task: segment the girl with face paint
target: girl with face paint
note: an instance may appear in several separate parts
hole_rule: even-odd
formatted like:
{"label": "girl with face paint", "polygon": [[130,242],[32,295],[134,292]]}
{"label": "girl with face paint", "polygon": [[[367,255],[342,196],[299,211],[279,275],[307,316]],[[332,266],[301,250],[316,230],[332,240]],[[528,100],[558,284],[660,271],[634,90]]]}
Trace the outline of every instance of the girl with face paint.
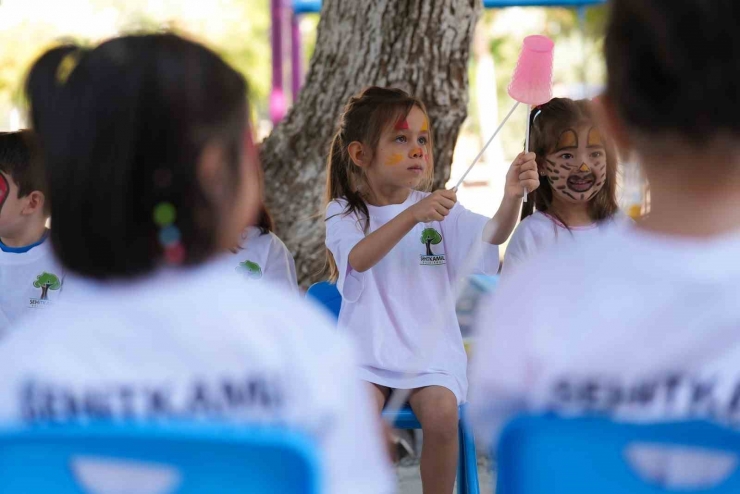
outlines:
{"label": "girl with face paint", "polygon": [[429,193],[434,171],[432,127],[423,102],[398,89],[371,87],[350,98],[341,117],[329,152],[327,171],[326,241],[331,277],[343,297],[338,324],[357,338],[361,363],[358,374],[373,394],[378,414],[386,405],[393,390],[409,390],[408,401],[420,421],[424,436],[421,458],[421,475],[424,494],[449,494],[453,490],[458,454],[458,405],[466,400],[467,380],[467,359],[455,310],[454,285],[467,269],[469,257],[479,261],[470,268],[479,273],[495,275],[499,267],[498,245],[507,238],[515,226],[524,189],[533,190],[538,184],[534,154],[518,156],[509,169],[503,201],[493,219],[473,213],[457,202],[455,190],[439,190]]}
{"label": "girl with face paint", "polygon": [[592,103],[586,99],[576,101],[565,98],[557,98],[531,111],[530,149],[535,152],[540,181],[540,187],[529,194],[529,200],[524,205],[522,212],[522,221],[514,233],[506,251],[503,272],[508,274],[533,254],[554,243],[561,237],[570,239],[597,234],[615,222],[628,221],[625,215],[616,215],[618,210],[616,195],[616,152],[596,122],[593,113]]}

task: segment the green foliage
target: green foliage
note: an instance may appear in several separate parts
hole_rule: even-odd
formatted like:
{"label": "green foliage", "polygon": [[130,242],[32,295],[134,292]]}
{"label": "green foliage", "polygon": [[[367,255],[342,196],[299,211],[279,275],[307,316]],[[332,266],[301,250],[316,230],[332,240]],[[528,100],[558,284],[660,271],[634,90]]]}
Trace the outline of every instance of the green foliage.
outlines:
{"label": "green foliage", "polygon": [[427,228],[422,231],[421,238],[421,244],[430,244],[435,245],[439,244],[442,240],[441,234],[433,228]]}
{"label": "green foliage", "polygon": [[[91,0],[65,8],[66,3],[54,3],[56,10],[47,8],[46,0],[24,0],[20,2],[0,2],[0,17],[5,21],[0,32],[0,128],[7,127],[10,108],[24,108],[22,85],[29,66],[42,52],[63,40],[92,45],[118,34],[157,32],[171,30],[202,42],[220,54],[247,78],[250,89],[250,101],[254,112],[266,115],[271,80],[270,29],[269,0],[221,0],[217,2],[205,2],[201,0],[164,0],[160,3],[146,0]],[[70,8],[75,10],[74,23],[70,23],[71,13]]]}
{"label": "green foliage", "polygon": [[55,275],[44,271],[41,275],[38,275],[36,280],[33,284],[34,287],[39,288],[47,287],[49,289],[53,290],[57,290],[62,287],[59,278]]}

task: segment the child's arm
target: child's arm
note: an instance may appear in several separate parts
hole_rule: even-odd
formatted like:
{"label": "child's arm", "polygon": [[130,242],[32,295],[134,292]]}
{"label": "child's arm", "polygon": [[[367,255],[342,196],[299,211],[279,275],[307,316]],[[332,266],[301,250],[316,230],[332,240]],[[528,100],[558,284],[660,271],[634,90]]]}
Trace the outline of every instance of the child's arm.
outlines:
{"label": "child's arm", "polygon": [[539,180],[535,153],[520,153],[512,163],[507,173],[504,197],[494,217],[486,224],[483,234],[484,240],[492,244],[499,245],[507,240],[516,226],[525,189],[530,192],[538,188]]}
{"label": "child's arm", "polygon": [[437,190],[426,198],[411,206],[380,228],[368,235],[353,247],[348,257],[349,263],[354,271],[363,272],[371,268],[376,264],[418,223],[423,223],[435,221],[443,221],[457,201],[455,192],[451,190]]}

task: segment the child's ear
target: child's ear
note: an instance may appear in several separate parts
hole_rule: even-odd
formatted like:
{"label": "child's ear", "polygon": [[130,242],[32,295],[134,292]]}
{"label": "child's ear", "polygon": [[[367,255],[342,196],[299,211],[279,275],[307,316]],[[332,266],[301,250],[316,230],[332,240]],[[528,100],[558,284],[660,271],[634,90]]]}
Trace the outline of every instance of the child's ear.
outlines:
{"label": "child's ear", "polygon": [[33,191],[26,196],[27,202],[22,211],[22,214],[28,215],[33,214],[38,211],[43,211],[45,204],[45,197],[43,193],[39,191]]}
{"label": "child's ear", "polygon": [[354,141],[349,144],[348,149],[348,153],[350,158],[355,165],[361,168],[367,167],[369,164],[368,156],[364,148],[363,144],[358,141]]}

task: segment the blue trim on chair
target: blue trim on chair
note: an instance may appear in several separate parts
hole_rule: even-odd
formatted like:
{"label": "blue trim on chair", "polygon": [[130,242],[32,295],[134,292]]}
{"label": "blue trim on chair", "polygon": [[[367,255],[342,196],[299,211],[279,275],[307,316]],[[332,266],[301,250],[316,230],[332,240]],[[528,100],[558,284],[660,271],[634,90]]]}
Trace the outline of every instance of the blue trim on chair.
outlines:
{"label": "blue trim on chair", "polygon": [[671,489],[658,480],[645,479],[632,465],[625,453],[629,446],[641,444],[683,448],[694,448],[732,454],[737,460],[740,455],[740,431],[708,422],[696,421],[652,423],[625,423],[598,417],[563,418],[551,415],[522,415],[515,418],[504,427],[496,450],[497,466],[497,479],[496,494],[548,494],[552,493],[583,494],[597,493],[602,494],[737,494],[740,490],[740,468],[736,462],[728,477],[717,480],[716,485],[684,486]]}
{"label": "blue trim on chair", "polygon": [[[398,411],[393,418],[393,424],[398,429],[421,429],[421,425],[411,408],[408,405]],[[390,418],[392,416],[385,410],[382,415],[386,418]]]}
{"label": "blue trim on chair", "polygon": [[[477,458],[475,444],[473,435],[467,423],[466,412],[466,405],[464,404],[459,406],[459,421],[458,430],[459,450],[457,470],[457,488],[458,494],[480,494],[479,481],[477,467]],[[407,405],[392,416],[385,410],[382,415],[387,419],[392,419],[394,426],[399,429],[420,429],[421,425],[411,408]]]}
{"label": "blue trim on chair", "polygon": [[306,293],[306,297],[314,300],[325,308],[337,319],[341,308],[342,298],[335,284],[327,281],[321,281],[310,286]]}
{"label": "blue trim on chair", "polygon": [[125,464],[137,463],[166,469],[172,484],[166,492],[174,494],[198,494],[202,493],[243,494],[270,492],[286,492],[306,494],[319,494],[321,485],[321,468],[314,441],[304,434],[275,427],[248,424],[232,425],[189,423],[159,424],[123,423],[119,424],[98,423],[89,425],[68,425],[54,424],[15,429],[5,428],[0,430],[0,493],[36,493],[77,494],[92,492],[89,477],[80,474],[85,459]]}
{"label": "blue trim on chair", "polygon": [[[592,5],[606,4],[606,0],[483,0],[483,4],[484,8],[495,8],[519,6],[561,7],[580,7]],[[320,13],[322,4],[321,0],[293,0],[292,4],[295,14]]]}

